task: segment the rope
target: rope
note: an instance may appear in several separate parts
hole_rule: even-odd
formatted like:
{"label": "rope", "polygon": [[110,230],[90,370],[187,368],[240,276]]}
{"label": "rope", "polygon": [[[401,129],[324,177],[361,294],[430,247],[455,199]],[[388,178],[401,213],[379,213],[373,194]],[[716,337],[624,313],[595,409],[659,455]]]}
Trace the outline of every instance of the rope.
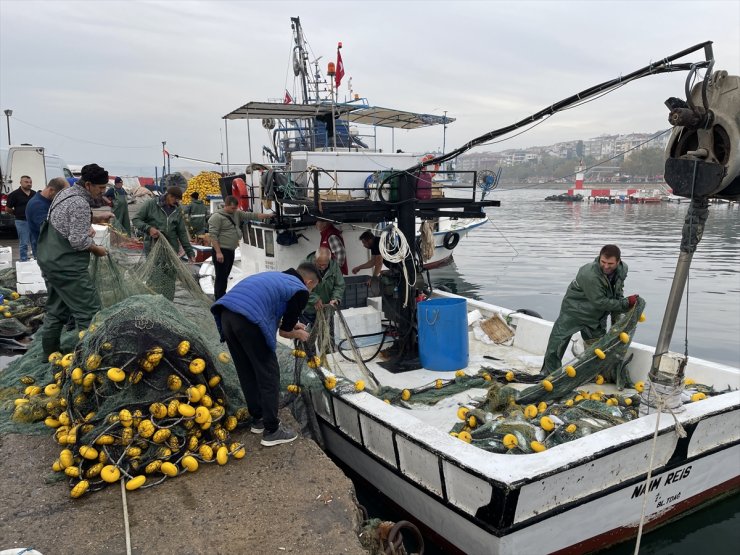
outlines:
{"label": "rope", "polygon": [[670,396],[664,395],[658,391],[654,391],[654,384],[647,383],[647,386],[653,385],[650,389],[649,393],[654,393],[657,399],[655,407],[657,413],[656,420],[656,424],[653,436],[649,465],[645,483],[645,489],[640,521],[636,541],[634,555],[638,555],[640,546],[645,518],[645,514],[648,497],[648,490],[652,475],[654,459],[657,441],[661,413],[665,410],[674,418],[675,431],[679,438],[685,438],[687,435],[685,429],[679,421],[672,407],[666,405],[666,399]]}
{"label": "rope", "polygon": [[409,296],[409,290],[416,282],[416,270],[414,265],[414,277],[413,281],[409,281],[408,270],[404,262],[410,254],[409,244],[403,234],[399,231],[395,223],[391,223],[381,234],[381,240],[379,244],[379,250],[382,258],[392,263],[400,264],[403,270],[404,279],[406,283],[404,301],[403,307],[408,306]]}
{"label": "rope", "polygon": [[127,555],[131,555],[132,552],[131,547],[131,543],[129,523],[127,505],[126,489],[125,488],[124,480],[120,480],[121,488],[122,499],[123,509],[124,525],[126,545],[126,551]]}
{"label": "rope", "polygon": [[420,232],[421,240],[421,255],[424,262],[430,259],[434,256],[434,251],[435,247],[431,223],[426,220],[422,223]]}
{"label": "rope", "polygon": [[[658,410],[656,418],[656,424],[653,436],[649,465],[645,483],[645,489],[640,521],[636,541],[634,555],[638,555],[642,536],[645,517],[645,513],[648,499],[648,489],[652,475],[653,463],[659,429],[661,410]],[[659,395],[658,409],[662,409],[662,399]]]}

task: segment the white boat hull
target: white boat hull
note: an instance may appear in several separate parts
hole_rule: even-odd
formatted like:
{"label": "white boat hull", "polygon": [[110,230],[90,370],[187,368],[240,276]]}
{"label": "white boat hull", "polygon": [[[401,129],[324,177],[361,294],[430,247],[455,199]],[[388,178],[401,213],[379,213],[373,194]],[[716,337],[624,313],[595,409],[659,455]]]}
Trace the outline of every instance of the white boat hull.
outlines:
{"label": "white boat hull", "polygon": [[[498,555],[520,555],[524,553],[589,553],[628,539],[637,534],[645,493],[644,484],[652,438],[650,433],[635,443],[614,446],[609,452],[583,457],[552,472],[533,476],[524,482],[503,484],[433,450],[389,423],[378,421],[362,409],[337,397],[331,399],[331,412],[324,411],[329,394],[320,394],[327,399],[315,403],[327,449],[440,539],[466,553]],[[659,437],[659,454],[664,460],[653,473],[648,491],[644,531],[649,530],[726,493],[736,491],[740,486],[737,463],[740,458],[737,429],[740,412],[740,395],[735,394],[734,409],[699,420],[687,440],[679,440],[670,430]],[[543,455],[489,455],[491,469],[499,464],[514,464],[521,457],[539,457]],[[709,447],[705,434],[710,430],[716,441]],[[373,453],[384,440],[388,451]],[[664,423],[673,419],[668,415],[663,415]]]}
{"label": "white boat hull", "polygon": [[[712,384],[719,391],[732,390],[685,406],[676,416],[688,435],[679,437],[672,414],[652,414],[596,432],[539,453],[511,455],[488,452],[448,435],[449,426],[432,413],[454,414],[456,400],[439,409],[408,409],[392,406],[368,393],[339,394],[322,390],[311,395],[327,449],[438,538],[467,554],[518,555],[525,553],[590,553],[635,536],[645,506],[644,531],[648,530],[740,488],[740,370],[698,359],[690,359],[686,372],[700,383]],[[517,335],[511,348],[518,351],[514,358],[529,366],[540,364],[552,323],[518,313],[513,319]],[[368,366],[384,385],[412,388],[439,378],[450,379],[453,373],[421,371],[385,376],[373,361]],[[632,342],[631,379],[644,380],[654,349]],[[470,375],[478,370],[482,361],[471,337]],[[343,373],[351,380],[359,379],[353,364],[345,362],[335,373]],[[482,302],[468,300],[468,310],[506,310]],[[652,455],[652,474],[649,487],[644,485]],[[659,434],[653,451],[653,437],[659,417]]]}

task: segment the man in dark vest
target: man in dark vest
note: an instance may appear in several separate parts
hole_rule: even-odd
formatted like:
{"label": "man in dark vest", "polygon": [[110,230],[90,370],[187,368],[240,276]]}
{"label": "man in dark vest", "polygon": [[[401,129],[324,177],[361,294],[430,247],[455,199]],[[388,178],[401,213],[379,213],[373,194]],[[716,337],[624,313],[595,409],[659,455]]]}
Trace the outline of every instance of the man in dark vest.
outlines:
{"label": "man in dark vest", "polygon": [[[71,314],[78,331],[87,328],[101,305],[97,291],[88,270],[91,253],[98,257],[107,256],[106,248],[94,243],[91,225],[93,221],[91,207],[95,199],[101,198],[108,184],[108,172],[96,164],[89,164],[82,168],[80,180],[76,185],[66,188],[56,195],[50,207],[47,221],[42,224],[38,241],[38,261],[47,285],[47,298],[45,319],[41,336],[44,358],[60,350],[60,338],[63,327]],[[95,222],[102,222],[110,218],[111,212],[97,217]]]}
{"label": "man in dark vest", "polygon": [[307,303],[310,293],[320,281],[318,271],[313,265],[303,262],[295,269],[289,269],[284,272],[269,271],[252,275],[242,280],[214,304],[211,309],[222,339],[227,342],[252,419],[251,432],[262,434],[261,444],[268,447],[295,441],[297,433],[282,425],[278,417],[280,369],[276,354],[276,333],[285,338],[307,342],[309,336],[304,324],[299,323],[299,317]]}

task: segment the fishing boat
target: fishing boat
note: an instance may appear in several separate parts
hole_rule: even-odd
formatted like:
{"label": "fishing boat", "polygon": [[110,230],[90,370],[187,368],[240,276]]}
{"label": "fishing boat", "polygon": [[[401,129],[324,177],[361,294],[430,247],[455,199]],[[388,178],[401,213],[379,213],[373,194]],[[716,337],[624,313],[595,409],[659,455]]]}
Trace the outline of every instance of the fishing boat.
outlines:
{"label": "fishing boat", "polygon": [[[668,351],[688,267],[700,237],[689,236],[680,255],[659,342],[654,348],[630,340],[644,303],[616,322],[596,346],[585,347],[577,334],[559,369],[545,377],[538,375],[552,323],[526,313],[433,290],[422,275],[424,240],[416,241],[419,220],[431,222],[443,240],[460,231],[441,222],[479,222],[501,205],[496,199],[483,200],[477,174],[468,189],[454,198],[419,194],[425,169],[492,139],[634,79],[666,71],[707,69],[707,78],[671,114],[675,127],[665,174],[675,193],[692,199],[693,232],[701,228],[701,214],[710,197],[740,197],[737,109],[739,79],[712,70],[711,43],[704,43],[577,94],[519,122],[481,136],[460,149],[425,160],[401,153],[366,153],[355,150],[357,135],[334,133],[348,150],[293,149],[281,168],[264,168],[260,180],[251,172],[251,207],[260,212],[270,205],[278,212],[274,219],[252,224],[245,232],[237,266],[240,276],[297,266],[319,244],[313,225],[320,219],[342,225],[351,267],[368,260],[368,252],[359,245],[358,234],[370,228],[381,238],[393,263],[378,285],[333,315],[336,339],[328,351],[317,352],[310,375],[323,386],[303,390],[317,442],[409,515],[434,541],[460,552],[499,555],[530,553],[589,553],[636,536],[740,489],[740,429],[740,369]],[[316,144],[327,127],[338,122],[385,122],[410,128],[428,124],[436,117],[351,103],[276,104],[251,102],[227,114],[225,119],[263,119],[268,127],[284,120],[276,144]],[[705,136],[703,113],[728,132]],[[596,412],[570,421],[566,411],[588,406]],[[509,396],[503,408],[485,409],[502,390]],[[675,61],[703,49],[706,60],[682,64]],[[621,378],[605,384],[601,364],[615,370]],[[300,75],[303,57],[300,51],[295,66]],[[299,22],[294,18],[294,35],[301,38]],[[305,351],[293,349],[294,357],[306,357]],[[368,275],[355,287],[367,287]],[[308,384],[292,384],[293,392]]]}

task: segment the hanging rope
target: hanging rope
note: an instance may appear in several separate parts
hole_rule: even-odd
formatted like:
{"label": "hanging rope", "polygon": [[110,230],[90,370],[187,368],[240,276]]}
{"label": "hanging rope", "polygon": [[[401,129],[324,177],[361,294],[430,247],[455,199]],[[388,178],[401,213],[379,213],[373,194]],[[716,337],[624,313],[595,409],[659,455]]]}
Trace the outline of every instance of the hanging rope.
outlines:
{"label": "hanging rope", "polygon": [[409,281],[408,270],[404,262],[410,254],[410,249],[407,241],[405,237],[398,228],[395,223],[391,223],[381,234],[381,239],[379,245],[379,250],[382,257],[389,262],[398,264],[402,267],[405,283],[406,283],[404,301],[403,307],[408,306],[410,288],[416,283],[416,271],[414,265],[414,274],[413,281]]}
{"label": "hanging rope", "polygon": [[431,222],[427,220],[422,223],[420,232],[421,238],[421,252],[422,260],[425,262],[431,259],[434,255],[435,246]]}

